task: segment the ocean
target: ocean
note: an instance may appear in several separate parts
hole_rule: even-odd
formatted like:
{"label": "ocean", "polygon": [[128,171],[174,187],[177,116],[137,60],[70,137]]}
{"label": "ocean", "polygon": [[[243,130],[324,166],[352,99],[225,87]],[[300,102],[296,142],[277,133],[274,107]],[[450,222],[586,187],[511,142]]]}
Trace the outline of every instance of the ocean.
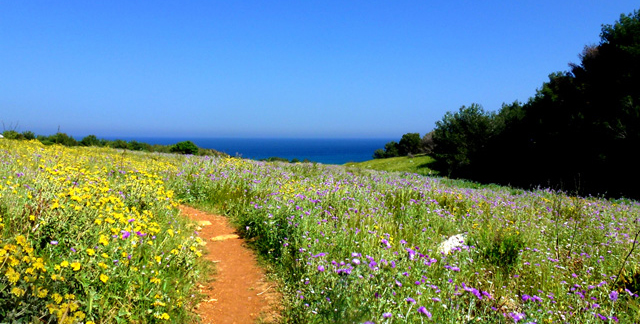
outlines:
{"label": "ocean", "polygon": [[[213,149],[234,156],[258,160],[273,157],[285,158],[289,160],[296,159],[302,161],[306,159],[310,161],[326,164],[344,164],[348,162],[360,162],[372,159],[373,154],[376,149],[382,149],[387,142],[398,139],[379,138],[373,139],[305,139],[283,138],[189,138],[117,137],[119,139],[127,141],[134,140],[151,144],[171,145],[181,141],[190,140],[199,147]],[[106,139],[112,140],[116,137],[110,137]]]}

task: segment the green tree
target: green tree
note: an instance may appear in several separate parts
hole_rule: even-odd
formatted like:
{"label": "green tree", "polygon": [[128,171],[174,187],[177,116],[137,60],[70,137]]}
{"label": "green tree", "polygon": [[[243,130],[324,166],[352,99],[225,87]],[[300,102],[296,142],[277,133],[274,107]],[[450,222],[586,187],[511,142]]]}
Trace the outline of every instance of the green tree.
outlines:
{"label": "green tree", "polygon": [[436,122],[433,138],[435,145],[434,154],[437,162],[436,167],[446,174],[453,177],[473,177],[473,161],[483,150],[495,132],[496,126],[495,114],[486,112],[480,105],[474,103],[468,107],[462,106],[457,113],[447,112],[441,121]]}
{"label": "green tree", "polygon": [[23,135],[14,130],[6,130],[1,134],[7,139],[23,139]]}
{"label": "green tree", "polygon": [[85,146],[102,146],[101,143],[101,141],[94,135],[87,135],[89,136],[85,136],[80,142],[80,145]]}
{"label": "green tree", "polygon": [[384,149],[384,157],[387,158],[391,157],[395,157],[399,156],[398,145],[398,143],[394,141],[389,141],[391,142],[386,143]]}
{"label": "green tree", "polygon": [[415,154],[420,153],[420,141],[421,141],[419,133],[405,133],[398,144],[398,156],[405,156],[409,154]]}
{"label": "green tree", "polygon": [[32,140],[36,138],[35,134],[31,131],[26,131],[22,132],[22,137],[27,140]]}
{"label": "green tree", "polygon": [[171,146],[170,150],[172,153],[189,154],[195,155],[198,154],[199,149],[193,142],[189,141],[185,141],[177,143],[175,145]]}
{"label": "green tree", "polygon": [[113,148],[120,149],[128,149],[128,144],[126,141],[119,139],[115,139],[117,140],[111,141],[108,144],[108,145]]}
{"label": "green tree", "polygon": [[78,144],[76,140],[71,136],[65,133],[58,132],[56,134],[49,136],[49,140],[55,144],[58,144],[70,147],[73,146],[77,146]]}
{"label": "green tree", "polygon": [[376,159],[381,159],[386,157],[385,155],[385,151],[382,149],[377,149],[374,151],[373,158]]}

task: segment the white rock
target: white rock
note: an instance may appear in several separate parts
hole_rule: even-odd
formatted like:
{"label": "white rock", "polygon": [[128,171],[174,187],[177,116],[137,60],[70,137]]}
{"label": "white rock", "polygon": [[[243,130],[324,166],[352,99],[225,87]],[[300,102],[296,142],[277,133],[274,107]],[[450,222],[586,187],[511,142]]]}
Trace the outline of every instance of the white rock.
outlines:
{"label": "white rock", "polygon": [[466,238],[466,234],[458,234],[448,238],[447,240],[443,242],[439,245],[438,250],[439,253],[443,253],[446,255],[450,253],[452,249],[460,247],[462,247],[464,242]]}

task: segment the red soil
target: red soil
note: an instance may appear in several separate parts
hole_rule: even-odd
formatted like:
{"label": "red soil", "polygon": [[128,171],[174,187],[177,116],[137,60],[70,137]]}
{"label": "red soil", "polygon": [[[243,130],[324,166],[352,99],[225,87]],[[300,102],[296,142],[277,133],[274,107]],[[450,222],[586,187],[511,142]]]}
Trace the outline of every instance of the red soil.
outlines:
{"label": "red soil", "polygon": [[245,241],[237,236],[225,217],[206,213],[187,206],[180,206],[182,213],[199,224],[199,236],[207,242],[204,258],[215,263],[215,273],[211,281],[201,283],[201,292],[205,297],[202,302],[195,307],[195,311],[200,317],[202,323],[214,323],[218,324],[229,323],[254,323],[258,321],[262,323],[272,323],[277,321],[277,311],[280,297],[273,284],[266,280],[264,270],[258,266],[255,254],[246,247]]}

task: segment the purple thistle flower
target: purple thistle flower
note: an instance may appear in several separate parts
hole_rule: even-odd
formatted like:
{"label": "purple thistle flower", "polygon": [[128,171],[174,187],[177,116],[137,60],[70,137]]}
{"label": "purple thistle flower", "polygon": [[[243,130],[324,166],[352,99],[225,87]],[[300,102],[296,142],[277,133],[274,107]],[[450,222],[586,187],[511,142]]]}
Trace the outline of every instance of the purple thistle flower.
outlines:
{"label": "purple thistle flower", "polygon": [[432,315],[424,306],[421,306],[417,311],[422,314],[426,315],[429,319],[433,316]]}
{"label": "purple thistle flower", "polygon": [[324,266],[323,265],[319,265],[317,268],[319,272],[324,272],[325,270]]}
{"label": "purple thistle flower", "polygon": [[413,298],[409,297],[408,296],[405,300],[406,302],[411,303],[416,303],[416,302]]}
{"label": "purple thistle flower", "polygon": [[392,317],[392,313],[388,312],[386,312],[382,314],[383,318],[390,318]]}
{"label": "purple thistle flower", "polygon": [[130,232],[122,230],[121,232],[122,234],[122,239],[126,239],[130,237]]}

